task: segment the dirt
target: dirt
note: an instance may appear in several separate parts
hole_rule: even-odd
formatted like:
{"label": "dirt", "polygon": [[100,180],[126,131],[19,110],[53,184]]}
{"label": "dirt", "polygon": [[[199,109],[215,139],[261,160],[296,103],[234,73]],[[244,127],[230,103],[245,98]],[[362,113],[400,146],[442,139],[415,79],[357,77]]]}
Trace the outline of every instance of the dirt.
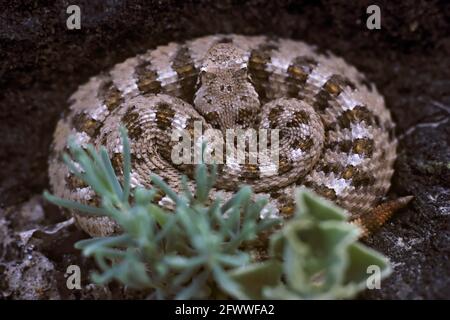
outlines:
{"label": "dirt", "polygon": [[[48,187],[47,160],[52,132],[70,94],[90,77],[129,57],[160,44],[214,33],[269,34],[299,39],[318,46],[323,51],[329,50],[341,56],[364,72],[384,96],[397,124],[397,135],[400,141],[399,154],[390,197],[412,194],[416,197],[408,208],[400,212],[366,243],[389,256],[394,266],[394,272],[379,290],[366,291],[359,298],[366,299],[450,299],[450,293],[450,52],[450,5],[444,1],[376,1],[381,8],[382,30],[367,30],[366,25],[366,9],[373,1],[273,1],[267,0],[223,1],[85,1],[77,1],[82,13],[81,30],[67,30],[66,23],[68,1],[13,1],[3,6],[0,16],[0,175],[0,244],[0,273],[10,275],[7,282],[0,277],[0,297],[34,299],[51,298],[80,299],[97,297],[112,298],[138,297],[137,293],[125,292],[117,286],[101,287],[91,285],[76,293],[65,289],[64,267],[72,263],[91,268],[93,263],[85,260],[72,246],[75,241],[86,236],[71,225],[58,233],[31,240],[32,249],[18,238],[20,231],[66,221],[57,208],[43,202],[39,194]],[[33,279],[32,283],[12,281],[19,276],[24,280]]]}

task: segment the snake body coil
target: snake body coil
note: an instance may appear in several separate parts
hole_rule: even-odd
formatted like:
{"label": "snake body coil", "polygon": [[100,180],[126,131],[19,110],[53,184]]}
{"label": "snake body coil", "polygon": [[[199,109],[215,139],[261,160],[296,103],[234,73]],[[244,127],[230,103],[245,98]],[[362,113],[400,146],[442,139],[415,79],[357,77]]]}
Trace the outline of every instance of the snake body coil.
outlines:
{"label": "snake body coil", "polygon": [[[349,211],[354,219],[364,217],[378,204],[389,188],[395,159],[397,142],[393,133],[394,125],[383,98],[374,87],[368,88],[362,74],[338,57],[319,54],[313,47],[302,42],[261,36],[214,35],[159,47],[118,64],[108,72],[92,78],[71,96],[69,113],[59,121],[55,131],[49,168],[50,182],[56,195],[64,198],[88,203],[95,200],[93,190],[74,177],[60,159],[61,153],[65,151],[68,137],[73,135],[79,144],[105,145],[112,158],[115,169],[119,174],[121,169],[121,146],[118,127],[122,124],[128,129],[132,153],[132,185],[151,187],[150,173],[158,174],[175,189],[179,189],[181,174],[191,174],[192,165],[174,164],[171,157],[175,143],[171,137],[172,132],[184,130],[193,136],[195,122],[201,122],[203,129],[214,129],[224,132],[228,129],[278,129],[280,147],[276,173],[271,172],[273,165],[270,161],[256,163],[225,163],[219,167],[221,173],[214,193],[226,199],[241,184],[250,184],[259,196],[269,196],[269,205],[275,213],[288,216],[293,210],[292,194],[296,186],[305,185]],[[118,231],[116,224],[107,217],[86,217],[74,213],[81,228],[93,236],[108,235]],[[161,205],[168,199],[161,198]]]}

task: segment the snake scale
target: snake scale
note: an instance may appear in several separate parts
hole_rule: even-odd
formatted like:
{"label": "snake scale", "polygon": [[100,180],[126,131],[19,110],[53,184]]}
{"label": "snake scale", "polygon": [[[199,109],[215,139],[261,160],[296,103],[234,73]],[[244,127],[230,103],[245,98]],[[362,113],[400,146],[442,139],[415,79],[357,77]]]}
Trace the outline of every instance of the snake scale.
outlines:
{"label": "snake scale", "polygon": [[[171,153],[175,143],[171,139],[171,130],[185,130],[192,136],[196,120],[206,129],[211,128],[223,131],[230,128],[243,129],[253,128],[278,129],[280,147],[277,173],[268,174],[268,163],[225,163],[219,166],[219,178],[212,195],[227,199],[241,184],[250,184],[258,196],[268,196],[270,212],[286,217],[293,213],[293,188],[304,185],[347,210],[354,221],[369,230],[375,224],[381,224],[399,202],[379,205],[390,186],[396,154],[397,141],[394,134],[394,123],[382,97],[360,72],[340,58],[330,53],[322,54],[314,47],[300,41],[262,36],[209,35],[181,43],[169,43],[115,65],[110,71],[93,77],[69,98],[70,109],[57,124],[49,164],[50,183],[56,196],[91,204],[96,200],[93,190],[71,174],[59,156],[66,150],[69,135],[75,137],[76,142],[82,145],[106,146],[116,172],[121,173],[121,144],[118,127],[122,124],[127,128],[131,144],[132,160],[131,185],[151,187],[150,173],[159,174],[174,190],[179,190],[181,174],[191,175],[193,165],[172,164]],[[75,214],[77,222],[90,236],[105,236],[119,231],[116,223],[106,217],[92,217]],[[167,197],[156,200],[163,205],[169,205]],[[402,206],[410,199],[403,199]]]}

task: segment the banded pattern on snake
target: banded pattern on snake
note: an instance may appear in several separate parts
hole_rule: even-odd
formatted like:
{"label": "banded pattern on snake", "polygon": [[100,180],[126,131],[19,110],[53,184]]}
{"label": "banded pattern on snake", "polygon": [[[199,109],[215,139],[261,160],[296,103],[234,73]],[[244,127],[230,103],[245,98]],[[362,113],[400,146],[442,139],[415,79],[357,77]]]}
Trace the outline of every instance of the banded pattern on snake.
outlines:
{"label": "banded pattern on snake", "polygon": [[[263,164],[226,164],[219,166],[219,179],[214,194],[226,199],[241,184],[250,184],[258,195],[270,198],[268,209],[283,216],[289,216],[293,210],[294,187],[304,185],[346,209],[355,221],[370,228],[376,218],[374,214],[387,215],[374,209],[389,189],[396,153],[397,142],[394,133],[394,124],[382,97],[373,85],[367,86],[363,75],[342,59],[331,54],[319,54],[314,47],[299,41],[261,36],[232,35],[207,36],[180,43],[171,43],[146,52],[116,65],[109,71],[92,78],[70,97],[70,111],[57,123],[49,166],[50,183],[56,196],[88,203],[96,201],[93,190],[73,176],[59,157],[65,151],[68,137],[73,135],[79,144],[105,145],[119,174],[121,169],[121,145],[118,128],[121,123],[128,129],[132,152],[132,185],[151,187],[150,173],[159,174],[173,189],[179,189],[181,173],[190,174],[193,165],[174,165],[171,161],[171,154],[174,143],[171,139],[171,130],[185,130],[193,135],[195,121],[201,121],[204,129],[251,128],[279,129],[280,143],[279,167],[276,175],[268,175]],[[92,236],[103,236],[118,232],[118,226],[107,217],[87,217],[74,213],[79,225]],[[170,205],[166,196],[158,200],[163,205]]]}

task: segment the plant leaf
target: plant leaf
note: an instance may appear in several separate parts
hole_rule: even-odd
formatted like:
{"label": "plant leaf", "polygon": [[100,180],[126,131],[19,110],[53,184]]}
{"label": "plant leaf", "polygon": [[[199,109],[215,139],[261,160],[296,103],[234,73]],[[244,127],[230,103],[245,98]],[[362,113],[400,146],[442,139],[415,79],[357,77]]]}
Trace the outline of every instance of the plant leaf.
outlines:
{"label": "plant leaf", "polygon": [[263,290],[266,287],[273,287],[281,284],[282,266],[281,262],[273,260],[263,262],[253,264],[234,269],[228,272],[231,279],[240,284],[241,291],[243,296],[239,297],[237,296],[234,298],[257,299],[264,299]]}

